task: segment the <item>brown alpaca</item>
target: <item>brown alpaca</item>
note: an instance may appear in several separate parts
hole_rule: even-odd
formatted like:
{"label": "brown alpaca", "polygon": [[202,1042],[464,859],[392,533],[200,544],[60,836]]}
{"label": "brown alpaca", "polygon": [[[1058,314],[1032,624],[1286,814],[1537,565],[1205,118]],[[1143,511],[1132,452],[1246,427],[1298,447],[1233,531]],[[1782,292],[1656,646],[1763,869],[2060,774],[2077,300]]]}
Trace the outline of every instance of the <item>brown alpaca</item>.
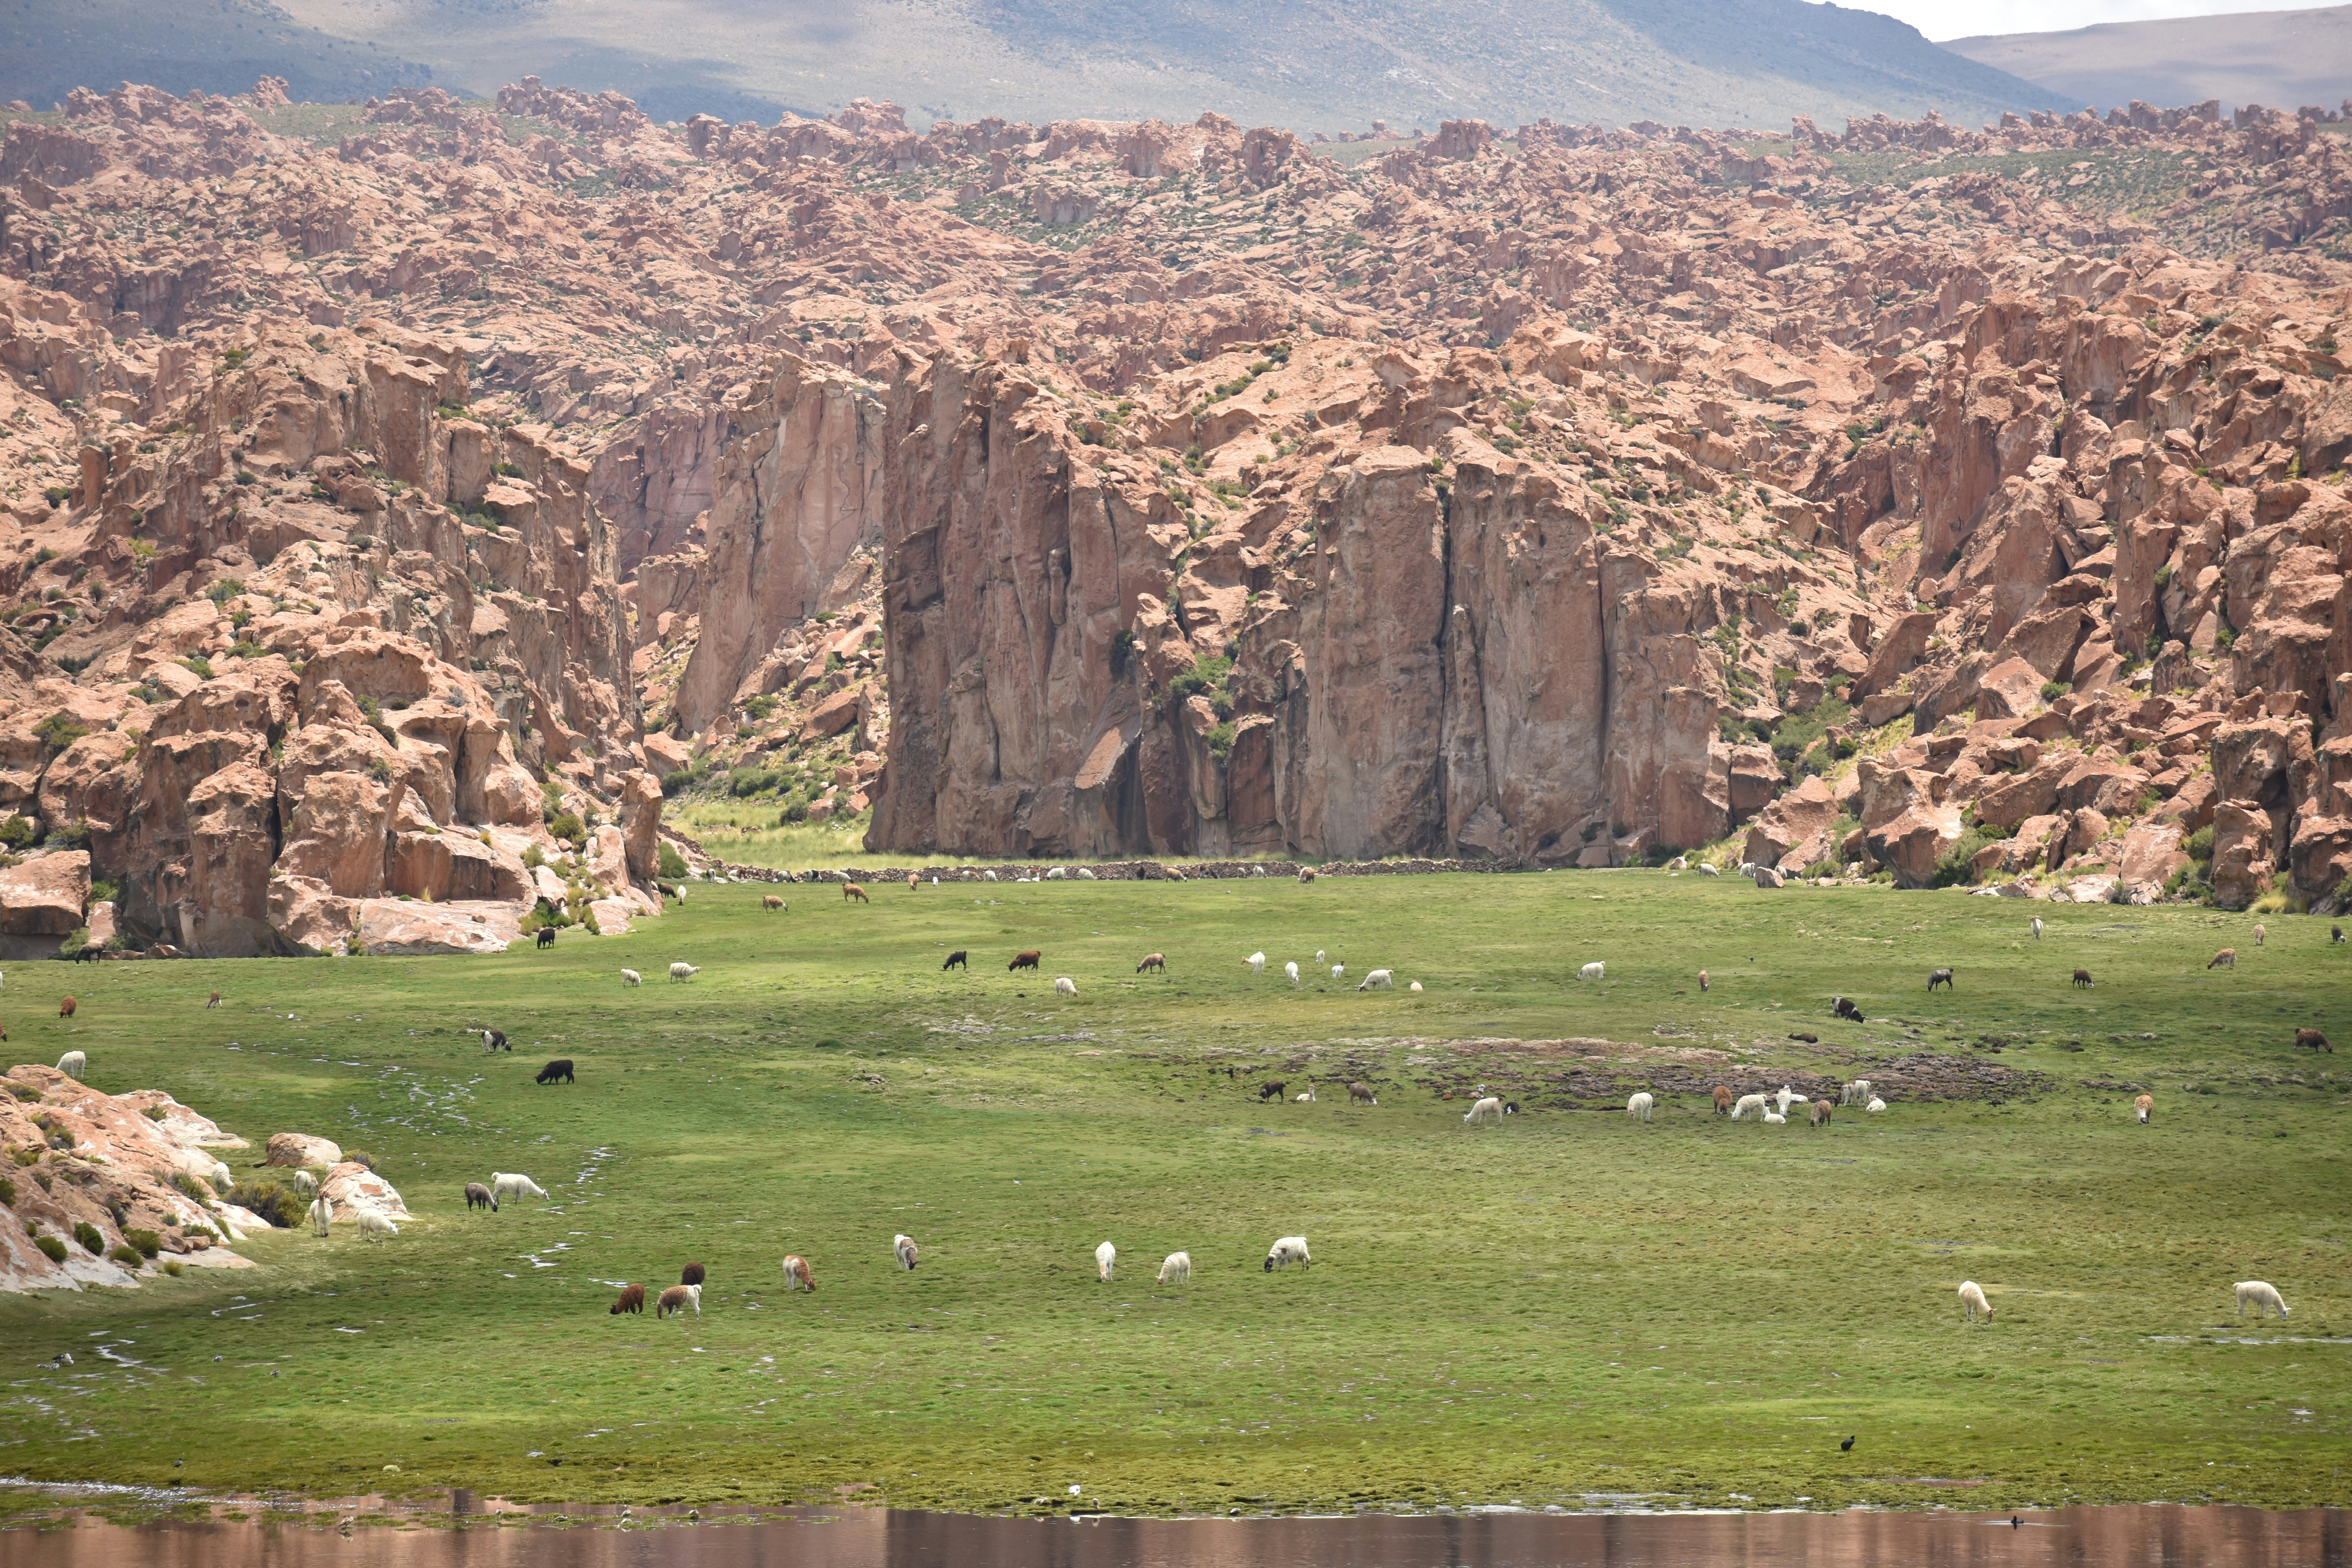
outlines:
{"label": "brown alpaca", "polygon": [[870,902],[866,890],[861,886],[852,883],[845,883],[843,889],[845,902],[852,899],[863,903]]}
{"label": "brown alpaca", "polygon": [[78,1004],[75,998],[69,995],[62,999],[59,1009],[59,1017],[69,1017],[75,1015]]}
{"label": "brown alpaca", "polygon": [[631,1283],[625,1288],[618,1298],[609,1310],[610,1315],[618,1315],[625,1312],[641,1314],[645,1305],[645,1288],[642,1284]]}
{"label": "brown alpaca", "polygon": [[1717,1085],[1713,1091],[1713,1101],[1715,1115],[1728,1115],[1733,1106],[1735,1098],[1732,1090],[1728,1087]]}
{"label": "brown alpaca", "polygon": [[780,896],[771,894],[761,896],[761,906],[763,910],[777,911],[784,910],[786,901]]}

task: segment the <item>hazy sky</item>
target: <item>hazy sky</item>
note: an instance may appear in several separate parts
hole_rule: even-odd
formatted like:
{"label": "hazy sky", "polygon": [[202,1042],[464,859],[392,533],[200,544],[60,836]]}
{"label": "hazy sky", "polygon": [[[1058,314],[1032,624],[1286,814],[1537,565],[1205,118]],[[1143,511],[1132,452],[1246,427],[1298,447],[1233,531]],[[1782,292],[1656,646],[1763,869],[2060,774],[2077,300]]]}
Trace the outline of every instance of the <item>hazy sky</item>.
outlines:
{"label": "hazy sky", "polygon": [[2308,8],[2286,0],[1843,0],[1854,8],[1874,10],[1912,24],[1931,39],[1943,40],[1968,36],[2071,29],[2096,24],[2227,13]]}

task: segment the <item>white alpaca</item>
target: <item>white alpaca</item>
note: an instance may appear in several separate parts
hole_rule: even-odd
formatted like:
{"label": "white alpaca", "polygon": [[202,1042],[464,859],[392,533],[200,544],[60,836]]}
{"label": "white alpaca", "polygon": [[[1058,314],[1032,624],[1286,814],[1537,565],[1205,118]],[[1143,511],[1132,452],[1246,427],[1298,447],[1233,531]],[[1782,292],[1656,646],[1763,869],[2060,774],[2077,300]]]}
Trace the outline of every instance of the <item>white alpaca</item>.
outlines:
{"label": "white alpaca", "polygon": [[63,1054],[58,1061],[56,1069],[77,1081],[85,1080],[87,1071],[87,1058],[85,1052],[76,1049]]}
{"label": "white alpaca", "polygon": [[671,981],[682,981],[689,979],[699,972],[698,967],[683,962],[676,962],[669,966],[668,974]]}
{"label": "white alpaca", "polygon": [[1323,950],[1318,950],[1315,955],[1315,962],[1318,966],[1327,962],[1327,952]]}
{"label": "white alpaca", "polygon": [[1293,961],[1286,963],[1285,972],[1289,982],[1294,985],[1298,984],[1300,980],[1300,971],[1297,963]]}
{"label": "white alpaca", "polygon": [[620,972],[621,976],[626,985],[634,987],[642,986],[642,974],[634,969],[623,968]]}
{"label": "white alpaca", "polygon": [[918,1256],[917,1245],[911,1237],[900,1234],[894,1237],[893,1248],[899,1268],[906,1271],[911,1271],[917,1267]]}
{"label": "white alpaca", "polygon": [[1604,979],[1605,964],[1602,961],[1585,963],[1580,969],[1578,975],[1579,981],[1599,981]]}
{"label": "white alpaca", "polygon": [[1077,994],[1074,980],[1066,976],[1058,976],[1055,981],[1055,988],[1057,994],[1066,997],[1073,997]]}
{"label": "white alpaca", "polygon": [[374,1242],[380,1242],[387,1237],[396,1237],[399,1233],[398,1228],[389,1217],[375,1209],[363,1207],[358,1210],[357,1224],[361,1237]]}
{"label": "white alpaca", "polygon": [[1719,868],[1710,864],[1701,863],[1697,868],[1698,874],[1706,877],[1720,877]]}
{"label": "white alpaca", "polygon": [[1317,1101],[1311,1088],[1295,1097],[1297,1103],[1313,1103]]}
{"label": "white alpaca", "polygon": [[1424,989],[1420,982],[1416,981],[1410,984],[1409,988],[1410,993],[1420,993]]}
{"label": "white alpaca", "polygon": [[493,1172],[492,1176],[492,1188],[494,1195],[502,1202],[510,1199],[518,1201],[526,1196],[546,1198],[549,1194],[525,1173],[502,1173]]}
{"label": "white alpaca", "polygon": [[1793,1101],[1803,1097],[1797,1094],[1786,1084],[1772,1098],[1778,1101],[1778,1108],[1784,1117],[1787,1112],[1789,1105]]}
{"label": "white alpaca", "polygon": [[1867,1079],[1857,1079],[1844,1086],[1841,1095],[1840,1106],[1864,1103],[1872,1097],[1872,1082]]}
{"label": "white alpaca", "polygon": [[1739,1098],[1731,1113],[1731,1119],[1735,1121],[1742,1119],[1746,1113],[1751,1110],[1760,1112],[1766,1110],[1769,1104],[1769,1096],[1752,1093]]}
{"label": "white alpaca", "polygon": [[1966,1321],[1972,1321],[1980,1311],[1988,1324],[1991,1321],[1993,1311],[1983,1291],[1978,1284],[1972,1280],[1964,1282],[1959,1286],[1958,1294],[1964,1310]]}
{"label": "white alpaca", "polygon": [[299,1170],[294,1173],[293,1184],[296,1194],[300,1197],[308,1198],[315,1195],[319,1190],[317,1179],[307,1170]]}
{"label": "white alpaca", "polygon": [[1112,1279],[1117,1253],[1114,1244],[1106,1239],[1094,1250],[1099,1281],[1108,1282]]}
{"label": "white alpaca", "polygon": [[2032,920],[2031,926],[2033,937],[2038,941],[2042,939],[2045,929],[2043,921],[2039,917],[2035,917]]}
{"label": "white alpaca", "polygon": [[1786,1116],[1770,1110],[1769,1100],[1762,1110],[1762,1121],[1766,1125],[1784,1125],[1787,1120]]}
{"label": "white alpaca", "polygon": [[1345,971],[1344,963],[1333,963],[1331,967],[1331,976],[1335,982],[1343,978]]}
{"label": "white alpaca", "polygon": [[2283,1319],[2290,1313],[2277,1289],[2268,1283],[2260,1280],[2237,1283],[2234,1288],[2238,1304],[2238,1317],[2242,1321],[2245,1308],[2251,1302],[2256,1307],[2258,1321],[2263,1320],[2268,1310],[2274,1310]]}
{"label": "white alpaca", "polygon": [[1473,1124],[1489,1121],[1499,1123],[1504,1114],[1502,1102],[1498,1097],[1487,1096],[1476,1100],[1464,1118],[1465,1123]]}
{"label": "white alpaca", "polygon": [[1645,1122],[1651,1121],[1654,1105],[1654,1098],[1649,1092],[1637,1092],[1631,1097],[1626,1104],[1629,1116],[1635,1120]]}
{"label": "white alpaca", "polygon": [[1884,1100],[1874,1096],[1865,1107],[1866,1113],[1880,1113],[1887,1110],[1887,1104]]}
{"label": "white alpaca", "polygon": [[2264,926],[2258,923],[2254,928],[2255,945],[2259,948],[2264,945],[2266,938],[2266,931]]}
{"label": "white alpaca", "polygon": [[1392,973],[1385,968],[1369,972],[1358,988],[1360,992],[1372,988],[1392,988]]}
{"label": "white alpaca", "polygon": [[329,1236],[333,1215],[333,1204],[321,1193],[314,1199],[308,1211],[314,1233],[322,1237]]}
{"label": "white alpaca", "polygon": [[1188,1284],[1192,1264],[1187,1251],[1178,1251],[1168,1256],[1160,1268],[1157,1282],[1162,1286]]}
{"label": "white alpaca", "polygon": [[1252,970],[1254,974],[1262,973],[1267,959],[1261,950],[1250,955],[1244,962]]}

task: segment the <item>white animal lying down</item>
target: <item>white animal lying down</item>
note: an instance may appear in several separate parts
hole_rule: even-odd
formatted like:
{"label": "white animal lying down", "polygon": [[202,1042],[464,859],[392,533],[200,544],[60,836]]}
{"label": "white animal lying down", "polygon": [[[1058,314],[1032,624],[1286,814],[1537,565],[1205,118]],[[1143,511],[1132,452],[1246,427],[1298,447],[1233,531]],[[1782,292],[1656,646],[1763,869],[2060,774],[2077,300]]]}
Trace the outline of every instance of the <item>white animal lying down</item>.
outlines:
{"label": "white animal lying down", "polygon": [[1762,1122],[1770,1125],[1784,1125],[1787,1120],[1785,1115],[1772,1110],[1768,1102],[1762,1112]]}
{"label": "white animal lying down", "polygon": [[1876,1113],[1883,1112],[1887,1110],[1886,1102],[1882,1099],[1874,1097],[1869,1102],[1865,1109],[1867,1113]]}

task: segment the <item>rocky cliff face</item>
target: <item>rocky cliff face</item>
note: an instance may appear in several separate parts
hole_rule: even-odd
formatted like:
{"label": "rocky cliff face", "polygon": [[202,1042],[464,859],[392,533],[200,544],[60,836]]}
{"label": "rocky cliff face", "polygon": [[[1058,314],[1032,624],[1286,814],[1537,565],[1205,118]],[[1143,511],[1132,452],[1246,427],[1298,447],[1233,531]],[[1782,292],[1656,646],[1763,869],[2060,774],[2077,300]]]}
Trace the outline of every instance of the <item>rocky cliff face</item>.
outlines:
{"label": "rocky cliff face", "polygon": [[2338,394],[2352,176],[2334,113],[2192,109],[1795,128],[1782,140],[1674,129],[1447,123],[1434,138],[1332,146],[1228,121],[940,125],[917,136],[887,104],[773,125],[653,125],[628,102],[525,82],[488,110],[415,91],[367,105],[331,149],[269,133],[266,107],[128,88],[8,134],[0,474],[16,542],[0,537],[0,801],[19,821],[0,939],[38,945],[116,917],[129,939],[216,952],[363,943],[495,946],[529,900],[616,894],[647,872],[665,782],[814,817],[866,811],[877,849],[1028,856],[1412,854],[1601,867],[1698,848],[1800,871],[2071,889],[2075,896],[2333,899],[2352,870],[2345,475],[2352,406]]}

